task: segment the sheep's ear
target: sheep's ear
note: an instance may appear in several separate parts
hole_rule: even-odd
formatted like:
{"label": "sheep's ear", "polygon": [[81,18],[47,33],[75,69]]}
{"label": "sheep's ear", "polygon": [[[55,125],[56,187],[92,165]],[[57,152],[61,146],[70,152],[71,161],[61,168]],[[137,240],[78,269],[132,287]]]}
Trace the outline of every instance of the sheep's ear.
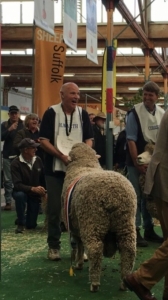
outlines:
{"label": "sheep's ear", "polygon": [[102,156],[101,155],[96,154],[96,156],[98,159]]}

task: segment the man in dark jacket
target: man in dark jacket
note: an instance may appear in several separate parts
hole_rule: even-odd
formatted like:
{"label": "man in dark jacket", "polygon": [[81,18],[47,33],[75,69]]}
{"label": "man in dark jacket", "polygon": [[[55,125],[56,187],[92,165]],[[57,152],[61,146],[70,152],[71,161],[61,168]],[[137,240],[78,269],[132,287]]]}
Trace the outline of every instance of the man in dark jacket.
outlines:
{"label": "man in dark jacket", "polygon": [[93,125],[94,143],[93,147],[97,154],[101,156],[99,159],[100,165],[103,167],[105,167],[106,163],[106,141],[104,133],[104,125],[106,121],[106,117],[104,113],[102,111],[95,116],[93,120],[96,123]]}
{"label": "man in dark jacket", "polygon": [[[29,138],[24,138],[19,145],[19,148],[21,152],[20,156],[14,159],[11,164],[11,170],[12,178],[14,186],[13,195],[15,202],[16,209],[18,221],[17,220],[18,226],[15,232],[18,233],[22,233],[24,230],[24,226],[28,229],[34,229],[37,225],[37,219],[39,207],[39,203],[41,199],[41,196],[44,196],[46,191],[45,188],[45,182],[43,166],[41,159],[35,155],[37,148],[40,144]],[[27,206],[26,217],[25,216],[25,210]]]}
{"label": "man in dark jacket", "polygon": [[3,152],[3,167],[4,185],[5,195],[4,193],[6,205],[4,209],[7,210],[11,210],[12,190],[12,182],[10,166],[13,159],[16,157],[17,153],[16,149],[14,149],[13,144],[14,139],[17,132],[23,128],[23,122],[19,117],[19,110],[17,106],[13,105],[9,107],[9,119],[1,124],[1,141],[4,141]]}

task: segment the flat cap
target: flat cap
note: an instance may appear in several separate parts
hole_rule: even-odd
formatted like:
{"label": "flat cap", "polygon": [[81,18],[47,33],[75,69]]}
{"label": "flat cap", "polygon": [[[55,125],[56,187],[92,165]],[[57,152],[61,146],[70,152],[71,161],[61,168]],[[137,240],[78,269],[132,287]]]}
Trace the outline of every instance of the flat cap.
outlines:
{"label": "flat cap", "polygon": [[29,138],[25,138],[19,143],[18,147],[19,149],[28,148],[35,148],[39,146],[40,144],[41,143],[37,143],[33,140]]}

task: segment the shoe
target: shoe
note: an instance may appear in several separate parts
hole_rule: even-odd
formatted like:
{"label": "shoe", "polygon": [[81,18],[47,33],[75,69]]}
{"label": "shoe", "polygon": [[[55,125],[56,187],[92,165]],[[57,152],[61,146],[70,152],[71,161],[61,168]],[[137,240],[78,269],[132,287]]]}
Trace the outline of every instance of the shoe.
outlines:
{"label": "shoe", "polygon": [[136,243],[137,247],[147,247],[148,245],[147,241],[142,237],[140,233],[140,229],[138,227],[136,230],[136,236],[137,238]]}
{"label": "shoe", "polygon": [[23,232],[25,229],[23,225],[18,225],[15,231],[16,234],[20,233],[24,233]]}
{"label": "shoe", "polygon": [[60,254],[58,249],[54,249],[50,248],[48,250],[48,259],[52,260],[53,261],[57,261],[61,260]]}
{"label": "shoe", "polygon": [[131,274],[126,277],[125,276],[124,282],[127,287],[129,290],[134,292],[140,300],[158,300],[151,294],[150,290],[149,290],[141,284],[136,281],[134,274]]}
{"label": "shoe", "polygon": [[84,251],[83,258],[84,262],[88,262],[88,257],[86,253]]}
{"label": "shoe", "polygon": [[162,237],[161,237],[155,233],[153,225],[150,229],[145,229],[144,234],[144,236],[145,240],[153,242],[162,244],[164,242],[164,238]]}
{"label": "shoe", "polygon": [[10,211],[12,208],[10,203],[7,203],[4,208],[5,211]]}

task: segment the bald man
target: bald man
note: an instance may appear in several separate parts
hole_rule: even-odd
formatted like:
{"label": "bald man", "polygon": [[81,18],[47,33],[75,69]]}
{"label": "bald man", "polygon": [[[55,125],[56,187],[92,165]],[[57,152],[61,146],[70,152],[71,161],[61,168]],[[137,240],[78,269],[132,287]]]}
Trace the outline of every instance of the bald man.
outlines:
{"label": "bald man", "polygon": [[[61,214],[61,198],[62,188],[65,176],[66,166],[68,163],[68,154],[73,144],[80,142],[84,142],[90,146],[92,146],[93,133],[91,124],[89,118],[88,113],[77,105],[80,98],[80,94],[78,86],[74,83],[70,82],[63,85],[60,91],[61,103],[52,106],[45,112],[41,122],[40,133],[40,137],[41,145],[46,153],[44,166],[48,197],[48,236],[47,240],[49,249],[48,250],[48,258],[51,260],[56,261],[61,259],[60,254],[60,244],[61,232],[60,228]],[[58,103],[58,98],[56,102]]]}

